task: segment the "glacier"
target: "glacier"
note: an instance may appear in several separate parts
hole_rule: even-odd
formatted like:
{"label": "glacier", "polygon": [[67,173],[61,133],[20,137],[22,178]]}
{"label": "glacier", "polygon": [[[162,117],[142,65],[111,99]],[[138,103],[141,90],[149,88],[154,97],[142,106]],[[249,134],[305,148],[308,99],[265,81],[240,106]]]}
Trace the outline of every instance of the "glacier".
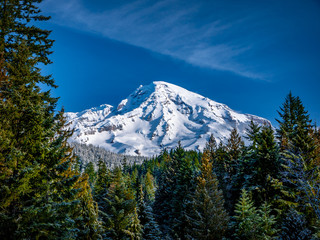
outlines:
{"label": "glacier", "polygon": [[74,133],[70,140],[72,142],[90,144],[104,148],[112,152],[130,155],[137,155],[150,157],[159,154],[164,148],[169,149],[176,147],[179,141],[184,148],[192,150],[202,150],[212,133],[217,142],[226,142],[232,129],[235,127],[243,138],[246,134],[247,128],[251,120],[258,124],[270,124],[269,120],[250,114],[241,114],[231,109],[227,106],[173,84],[161,81],[156,81],[148,85],[139,87],[116,107],[106,104],[76,113],[70,112],[65,113],[69,129],[74,129]]}

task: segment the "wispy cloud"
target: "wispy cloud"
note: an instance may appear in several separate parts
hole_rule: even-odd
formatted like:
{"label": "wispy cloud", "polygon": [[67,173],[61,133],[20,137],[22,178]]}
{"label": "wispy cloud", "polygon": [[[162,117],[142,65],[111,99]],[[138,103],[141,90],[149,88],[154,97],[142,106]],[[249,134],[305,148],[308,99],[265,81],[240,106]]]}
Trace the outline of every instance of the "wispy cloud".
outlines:
{"label": "wispy cloud", "polygon": [[230,35],[230,32],[243,24],[242,19],[238,18],[226,20],[213,15],[204,19],[199,19],[203,10],[204,6],[197,1],[187,4],[183,1],[177,0],[172,0],[154,1],[138,0],[114,8],[108,9],[98,12],[94,12],[85,7],[80,0],[45,0],[42,4],[43,10],[53,16],[53,21],[58,24],[97,33],[109,38],[147,49],[156,52],[177,58],[198,66],[221,70],[230,71],[249,78],[261,79],[264,77],[253,70],[245,64],[238,60],[251,50],[252,46],[243,41],[242,42]]}

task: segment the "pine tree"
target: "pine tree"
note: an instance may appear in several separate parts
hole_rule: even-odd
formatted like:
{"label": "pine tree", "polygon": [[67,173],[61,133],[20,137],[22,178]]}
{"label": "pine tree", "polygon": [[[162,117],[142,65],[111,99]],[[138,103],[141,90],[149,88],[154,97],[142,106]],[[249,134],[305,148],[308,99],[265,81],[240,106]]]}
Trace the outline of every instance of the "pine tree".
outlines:
{"label": "pine tree", "polygon": [[90,183],[91,186],[93,186],[95,182],[96,178],[96,172],[95,174],[94,164],[91,162],[89,162],[86,166],[84,171],[89,177],[89,179],[88,179]]}
{"label": "pine tree", "polygon": [[279,112],[281,119],[276,121],[279,121],[278,137],[281,142],[281,156],[284,163],[284,168],[282,172],[285,186],[292,196],[289,202],[292,205],[300,205],[297,209],[306,215],[308,221],[313,221],[314,215],[319,216],[319,209],[318,204],[319,200],[317,195],[319,195],[317,191],[320,180],[319,176],[319,162],[320,156],[317,154],[319,149],[312,125],[312,122],[299,97],[294,97],[290,92]]}
{"label": "pine tree", "polygon": [[226,203],[226,207],[228,211],[232,214],[234,207],[236,199],[238,199],[240,195],[240,191],[242,186],[243,179],[241,179],[242,175],[241,170],[242,157],[244,154],[244,144],[236,128],[234,128],[231,133],[226,146],[226,152],[224,156],[224,174],[221,180],[222,180],[221,189],[223,190]]}
{"label": "pine tree", "polygon": [[316,154],[315,149],[316,151],[315,141],[312,137],[312,126],[310,118],[308,113],[305,109],[300,98],[298,97],[294,97],[290,91],[278,113],[281,119],[276,121],[279,123],[279,129],[277,130],[278,138],[281,144],[282,151],[286,150],[291,152],[296,155],[300,155],[309,162],[308,164],[312,163],[316,158],[320,158]]}
{"label": "pine tree", "polygon": [[258,212],[260,215],[261,223],[260,221],[261,227],[261,239],[266,239],[270,240],[273,239],[277,239],[278,236],[277,235],[279,231],[280,230],[276,228],[277,223],[276,218],[275,216],[271,214],[271,210],[270,205],[266,204],[268,203],[263,203]]}
{"label": "pine tree", "polygon": [[153,175],[152,175],[150,170],[148,169],[146,174],[144,178],[144,182],[146,195],[145,197],[147,202],[151,202],[154,201],[155,195],[155,181]]}
{"label": "pine tree", "polygon": [[139,223],[136,219],[137,217],[135,212],[136,204],[133,192],[128,183],[120,168],[116,168],[114,171],[114,176],[111,184],[108,190],[105,200],[106,201],[104,213],[104,218],[105,234],[104,234],[106,238],[110,238],[116,240],[129,239],[136,236]]}
{"label": "pine tree", "polygon": [[215,159],[215,153],[217,149],[217,144],[215,139],[213,135],[214,134],[211,134],[209,139],[204,149],[204,152],[207,151],[210,153],[210,158],[213,162],[213,159]]}
{"label": "pine tree", "polygon": [[195,186],[194,177],[194,173],[192,163],[181,146],[178,146],[175,151],[171,160],[177,163],[176,173],[174,177],[174,189],[172,193],[173,194],[171,204],[172,217],[170,220],[170,225],[172,226],[173,234],[175,238],[185,239],[185,232],[190,228],[191,224],[188,218],[188,213],[191,209],[191,201]]}
{"label": "pine tree", "polygon": [[[236,161],[240,158],[244,144],[236,128],[234,128],[231,132],[227,144],[227,148],[229,159],[230,162],[235,161]],[[232,165],[230,165],[230,172],[233,172]]]}
{"label": "pine tree", "polygon": [[191,220],[193,226],[189,235],[191,235],[193,239],[222,239],[228,227],[228,216],[224,208],[224,201],[222,191],[218,189],[218,181],[215,175],[212,170],[212,164],[209,159],[210,153],[208,152],[204,152],[201,163],[200,175],[197,180],[197,184],[194,196],[193,198]]}
{"label": "pine tree", "polygon": [[[174,188],[175,187],[174,178],[176,170],[176,162],[171,160],[170,156],[164,152],[164,161],[162,161],[164,164],[163,169],[160,173],[157,183],[158,183],[158,187],[155,194],[155,200],[153,204],[153,210],[154,212],[161,231],[164,235],[168,235],[171,231],[171,226],[169,223],[172,217],[171,214],[172,209],[171,205]],[[159,157],[162,157],[163,153],[162,155]]]}
{"label": "pine tree", "polygon": [[276,235],[278,231],[275,227],[276,224],[275,217],[269,213],[271,213],[270,207],[265,203],[258,209],[254,207],[254,203],[249,196],[246,190],[243,189],[239,202],[236,205],[234,220],[235,220],[234,225],[235,229],[234,238],[237,239],[255,240],[256,239],[276,239]]}
{"label": "pine tree", "polygon": [[240,199],[235,208],[235,214],[234,218],[236,223],[235,234],[236,239],[258,239],[256,238],[260,233],[260,228],[259,224],[261,220],[257,210],[249,196],[246,190],[242,190],[241,198]]}
{"label": "pine tree", "polygon": [[111,178],[111,174],[109,170],[107,168],[105,162],[100,159],[98,163],[98,165],[97,178],[95,183],[94,190],[95,198],[99,199],[99,195],[103,195],[103,194],[110,185]]}
{"label": "pine tree", "polygon": [[78,184],[82,187],[79,196],[80,203],[75,212],[77,217],[76,221],[77,221],[78,230],[77,239],[85,239],[89,240],[97,239],[101,239],[101,234],[103,231],[102,227],[102,223],[97,219],[99,219],[98,214],[98,204],[93,200],[92,193],[92,187],[90,186],[89,177],[87,174],[83,174]]}
{"label": "pine tree", "polygon": [[253,120],[251,120],[249,126],[248,124],[247,134],[246,138],[251,142],[250,148],[255,149],[259,140],[259,135],[261,127],[253,122]]}
{"label": "pine tree", "polygon": [[195,185],[194,182],[194,175],[193,166],[190,159],[186,157],[186,153],[180,144],[171,154],[171,161],[166,166],[163,173],[160,177],[159,186],[156,192],[155,201],[153,207],[157,220],[164,235],[171,235],[171,237],[185,239],[185,231],[190,227],[190,223],[186,214],[190,211],[191,205],[191,194],[194,190]]}
{"label": "pine tree", "polygon": [[138,214],[140,222],[142,226],[142,239],[147,240],[160,240],[161,234],[159,227],[157,223],[154,218],[153,212],[151,206],[147,204],[149,201],[146,202],[144,197],[144,193],[142,184],[139,184],[139,186],[137,192],[137,200]]}
{"label": "pine tree", "polygon": [[280,175],[281,165],[279,151],[277,144],[274,138],[273,130],[272,130],[271,126],[266,125],[262,127],[260,132],[256,134],[256,146],[254,147],[253,154],[249,154],[251,158],[249,162],[249,166],[251,171],[250,176],[247,180],[246,186],[250,188],[253,192],[254,200],[257,205],[261,205],[264,201],[270,202],[275,198],[277,193],[272,184],[272,179],[279,179]]}
{"label": "pine tree", "polygon": [[153,212],[151,206],[147,205],[146,206],[144,210],[145,222],[145,223],[143,226],[143,239],[146,240],[161,240],[161,232],[157,222],[155,220]]}
{"label": "pine tree", "polygon": [[[0,2],[0,52],[1,60],[0,99],[0,140],[1,144],[0,153],[0,239],[35,239],[39,238],[56,239],[76,238],[84,229],[84,223],[76,210],[85,199],[81,193],[85,187],[85,181],[81,180],[79,172],[75,169],[76,161],[71,148],[67,145],[67,140],[73,133],[65,129],[65,120],[63,116],[63,111],[55,113],[57,99],[50,96],[50,91],[41,91],[40,84],[47,84],[49,88],[56,87],[51,76],[43,76],[37,66],[50,63],[49,56],[53,41],[48,38],[50,32],[31,25],[35,21],[47,20],[48,18],[41,15],[40,11],[36,5],[40,0],[6,0]],[[90,209],[92,216],[95,216],[94,209]],[[87,199],[91,199],[91,194],[87,194]],[[93,225],[88,227],[96,228]]]}
{"label": "pine tree", "polygon": [[312,234],[303,215],[292,209],[290,209],[285,218],[282,222],[280,237],[280,239],[287,240],[307,240],[311,239],[312,235]]}
{"label": "pine tree", "polygon": [[140,221],[138,217],[137,210],[138,209],[134,208],[134,211],[130,219],[128,230],[126,231],[129,236],[130,240],[138,240],[142,239],[142,227],[140,223]]}

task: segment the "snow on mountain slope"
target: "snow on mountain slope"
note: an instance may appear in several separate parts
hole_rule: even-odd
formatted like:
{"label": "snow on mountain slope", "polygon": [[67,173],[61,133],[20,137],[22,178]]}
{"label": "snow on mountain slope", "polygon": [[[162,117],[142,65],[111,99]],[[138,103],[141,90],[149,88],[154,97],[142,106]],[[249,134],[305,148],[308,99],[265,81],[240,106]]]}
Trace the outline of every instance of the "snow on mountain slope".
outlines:
{"label": "snow on mountain slope", "polygon": [[176,147],[179,141],[181,141],[182,146],[188,149],[202,150],[211,134],[213,134],[218,143],[221,141],[225,142],[229,136],[232,129],[236,127],[242,136],[246,134],[246,129],[251,120],[257,123],[262,124],[269,121],[257,116],[246,114],[241,114],[234,111],[227,106],[216,102],[197,94],[172,84],[158,81],[146,86],[141,86],[127,98],[121,101],[119,105],[115,108],[110,105],[104,105],[77,113],[65,113],[71,128],[76,129],[71,141],[82,143],[91,144],[102,147],[110,151],[132,155],[152,156],[160,153],[162,148],[170,149]]}

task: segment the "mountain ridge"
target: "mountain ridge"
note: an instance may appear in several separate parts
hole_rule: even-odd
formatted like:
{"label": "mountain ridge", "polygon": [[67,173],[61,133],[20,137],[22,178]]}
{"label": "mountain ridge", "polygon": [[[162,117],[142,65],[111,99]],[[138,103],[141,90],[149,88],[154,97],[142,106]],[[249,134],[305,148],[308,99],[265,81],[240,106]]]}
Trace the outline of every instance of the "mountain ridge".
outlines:
{"label": "mountain ridge", "polygon": [[235,111],[224,104],[216,102],[199,94],[192,92],[173,84],[161,81],[156,81],[148,85],[139,87],[132,93],[115,107],[105,104],[76,113],[66,113],[67,121],[75,131],[70,141],[89,144],[102,147],[110,151],[123,154],[135,155],[152,156],[160,153],[161,149],[166,148],[170,149],[176,147],[179,140],[186,149],[202,150],[211,134],[213,134],[218,143],[221,141],[225,142],[233,128],[237,128],[240,135],[245,136],[246,129],[251,120],[259,124],[267,123],[270,124],[269,120],[250,114],[242,114]]}

